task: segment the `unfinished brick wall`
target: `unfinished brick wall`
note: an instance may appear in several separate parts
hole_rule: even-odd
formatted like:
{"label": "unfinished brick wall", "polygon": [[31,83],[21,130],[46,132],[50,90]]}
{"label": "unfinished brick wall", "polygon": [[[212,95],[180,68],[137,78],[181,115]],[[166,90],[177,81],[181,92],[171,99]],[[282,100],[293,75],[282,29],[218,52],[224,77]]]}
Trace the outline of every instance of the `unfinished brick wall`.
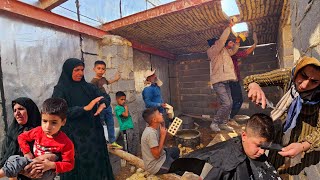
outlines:
{"label": "unfinished brick wall", "polygon": [[[203,54],[184,55],[178,57],[178,60],[175,64],[177,87],[178,92],[175,93],[179,98],[177,103],[180,104],[180,109],[183,113],[199,115],[214,115],[219,106],[219,102],[215,94],[211,89],[209,83],[209,61],[206,54],[202,53]],[[278,68],[279,66],[278,60],[276,56],[276,45],[270,45],[256,48],[254,55],[251,55],[241,61],[240,69],[242,78],[248,75],[261,73],[270,71]],[[242,89],[244,100],[240,114],[246,114],[250,115],[257,112],[263,112],[267,113],[271,110],[261,110],[261,108],[257,107],[248,100],[246,92]],[[266,95],[271,101],[275,103],[278,101],[282,91],[276,87],[267,88],[264,88]]]}

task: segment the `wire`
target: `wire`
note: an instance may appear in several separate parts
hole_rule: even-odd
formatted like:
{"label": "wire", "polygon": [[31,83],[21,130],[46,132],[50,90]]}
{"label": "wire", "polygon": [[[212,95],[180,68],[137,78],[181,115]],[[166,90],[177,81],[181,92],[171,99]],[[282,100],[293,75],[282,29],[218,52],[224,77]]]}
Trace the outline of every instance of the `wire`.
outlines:
{"label": "wire", "polygon": [[[96,22],[101,23],[100,21],[94,19],[84,15],[80,14],[80,16],[84,17],[91,20],[96,21]],[[71,12],[75,14],[76,14],[78,13],[74,11],[64,7],[60,5],[59,7],[61,7],[61,8]]]}

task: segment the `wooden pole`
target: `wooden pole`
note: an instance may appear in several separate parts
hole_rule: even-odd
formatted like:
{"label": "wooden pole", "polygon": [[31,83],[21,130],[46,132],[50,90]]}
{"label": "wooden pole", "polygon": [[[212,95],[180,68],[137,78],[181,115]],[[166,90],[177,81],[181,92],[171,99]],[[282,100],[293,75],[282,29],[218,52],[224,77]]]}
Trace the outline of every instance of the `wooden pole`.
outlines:
{"label": "wooden pole", "polygon": [[[131,154],[122,150],[116,149],[108,148],[108,150],[110,153],[115,155],[125,160],[131,164],[132,165],[142,169],[145,170],[143,160],[138,157]],[[174,180],[181,180],[182,177],[178,175],[174,174],[163,174],[158,176],[163,179]]]}

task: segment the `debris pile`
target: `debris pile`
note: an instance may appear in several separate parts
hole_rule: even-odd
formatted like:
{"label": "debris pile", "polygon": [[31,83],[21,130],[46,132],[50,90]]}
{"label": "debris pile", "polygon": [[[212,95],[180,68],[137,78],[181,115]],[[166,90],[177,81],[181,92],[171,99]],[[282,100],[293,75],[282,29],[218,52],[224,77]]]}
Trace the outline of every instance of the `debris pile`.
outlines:
{"label": "debris pile", "polygon": [[[185,147],[180,144],[179,143],[178,147],[180,150],[180,156],[182,156],[190,153],[194,151],[195,149],[189,147]],[[203,148],[205,146],[201,143],[200,145],[196,146],[196,150],[199,149]]]}
{"label": "debris pile", "polygon": [[133,174],[128,178],[125,180],[160,180],[160,178],[156,177],[158,176],[152,175],[148,172],[143,170],[144,169],[138,168],[136,172],[136,173]]}

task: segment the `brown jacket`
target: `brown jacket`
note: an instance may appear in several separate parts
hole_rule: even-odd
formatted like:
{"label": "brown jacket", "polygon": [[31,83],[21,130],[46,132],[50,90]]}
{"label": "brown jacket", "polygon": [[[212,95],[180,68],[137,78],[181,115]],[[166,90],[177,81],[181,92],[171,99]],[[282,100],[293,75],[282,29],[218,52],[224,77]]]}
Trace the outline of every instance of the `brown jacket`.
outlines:
{"label": "brown jacket", "polygon": [[229,80],[233,81],[237,81],[237,77],[234,68],[233,62],[231,58],[231,56],[235,54],[238,51],[239,45],[237,42],[235,45],[232,49],[228,49],[224,47],[230,33],[231,29],[230,27],[227,27],[222,34],[220,38],[216,41],[214,45],[213,45],[207,50],[207,54],[210,60],[210,80],[211,84],[213,84]]}

